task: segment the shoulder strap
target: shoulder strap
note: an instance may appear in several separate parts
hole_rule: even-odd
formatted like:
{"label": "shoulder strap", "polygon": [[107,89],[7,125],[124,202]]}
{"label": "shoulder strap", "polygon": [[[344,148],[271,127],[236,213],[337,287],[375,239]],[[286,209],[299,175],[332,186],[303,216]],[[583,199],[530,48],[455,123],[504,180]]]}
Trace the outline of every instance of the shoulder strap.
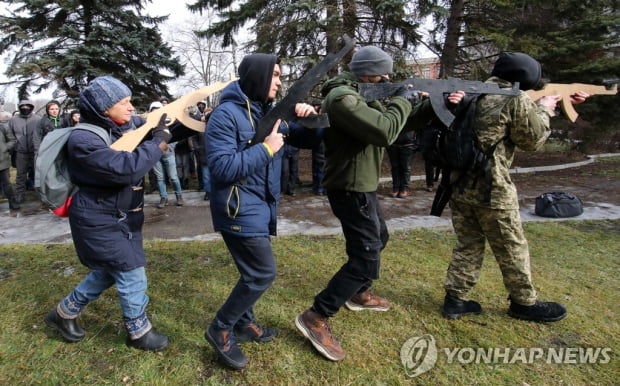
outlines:
{"label": "shoulder strap", "polygon": [[96,134],[104,140],[108,146],[112,144],[110,133],[105,129],[99,126],[87,123],[80,123],[72,128],[73,130],[78,129],[86,130]]}

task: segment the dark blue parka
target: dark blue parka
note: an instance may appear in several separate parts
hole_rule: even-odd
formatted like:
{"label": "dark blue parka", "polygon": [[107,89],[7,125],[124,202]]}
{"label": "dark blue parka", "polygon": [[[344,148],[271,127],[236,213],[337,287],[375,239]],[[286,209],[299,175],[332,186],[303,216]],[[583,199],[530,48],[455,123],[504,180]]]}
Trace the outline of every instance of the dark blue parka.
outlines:
{"label": "dark blue parka", "polygon": [[[280,183],[282,160],[282,150],[271,156],[265,147],[259,144],[250,145],[258,123],[271,108],[271,101],[266,100],[272,78],[276,57],[272,55],[255,54],[250,57],[250,64],[243,75],[240,67],[240,80],[229,84],[222,92],[219,105],[211,114],[205,133],[206,155],[211,178],[211,210],[213,225],[216,231],[230,233],[240,237],[258,237],[276,234],[277,205],[280,197]],[[293,123],[282,123],[280,132],[287,133],[287,140],[302,137],[319,142],[322,132],[309,130]]]}
{"label": "dark blue parka", "polygon": [[[143,247],[143,240],[141,231],[144,220],[143,206],[144,194],[142,179],[161,157],[160,139],[156,138],[143,141],[133,152],[117,151],[110,148],[98,135],[85,130],[75,129],[68,139],[69,171],[73,182],[79,186],[79,191],[74,195],[69,214],[70,226],[75,247],[81,263],[92,269],[107,269],[125,271],[145,266],[146,262]],[[121,136],[123,132],[134,129],[136,125],[131,121],[121,127],[98,112],[81,105],[81,121],[105,128],[111,134],[112,143]]]}

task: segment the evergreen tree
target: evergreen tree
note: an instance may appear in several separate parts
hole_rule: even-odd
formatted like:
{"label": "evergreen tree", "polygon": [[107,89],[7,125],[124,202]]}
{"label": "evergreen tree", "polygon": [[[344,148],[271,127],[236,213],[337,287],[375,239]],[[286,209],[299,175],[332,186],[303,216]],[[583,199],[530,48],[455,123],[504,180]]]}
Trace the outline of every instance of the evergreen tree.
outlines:
{"label": "evergreen tree", "polygon": [[11,5],[9,16],[0,16],[0,29],[3,33],[0,43],[0,55],[8,53],[12,58],[5,74],[19,84],[18,99],[26,98],[30,92],[38,93],[56,84],[70,98],[75,98],[82,87],[95,77],[108,74],[119,78],[132,90],[135,104],[143,107],[161,95],[169,96],[165,82],[183,74],[183,69],[167,44],[163,42],[157,26],[167,17],[153,18],[142,14],[144,0],[90,0],[56,1],[26,0],[22,1],[4,0]]}
{"label": "evergreen tree", "polygon": [[397,61],[397,68],[402,67],[408,51],[413,51],[420,38],[416,32],[418,25],[412,3],[404,0],[344,0],[340,2],[325,0],[278,0],[274,1],[252,0],[237,2],[229,0],[197,0],[187,7],[191,10],[197,12],[213,8],[218,11],[221,20],[201,33],[207,36],[222,36],[224,45],[231,45],[234,33],[242,26],[255,21],[251,31],[255,33],[255,38],[250,41],[251,50],[261,52],[271,52],[291,62],[297,62],[300,67],[298,74],[303,74],[303,69],[312,67],[324,54],[338,51],[337,40],[345,34],[356,39],[359,45],[373,44],[393,53]]}

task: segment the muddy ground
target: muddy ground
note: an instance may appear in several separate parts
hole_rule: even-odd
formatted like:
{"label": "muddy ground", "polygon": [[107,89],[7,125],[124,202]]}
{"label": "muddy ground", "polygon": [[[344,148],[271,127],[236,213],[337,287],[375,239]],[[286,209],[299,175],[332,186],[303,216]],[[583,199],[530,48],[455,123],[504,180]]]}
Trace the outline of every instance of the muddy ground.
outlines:
{"label": "muddy ground", "polygon": [[[585,202],[604,202],[620,206],[620,179],[617,172],[620,168],[620,156],[595,162],[580,167],[551,171],[513,175],[513,180],[517,186],[521,206],[533,205],[535,198],[542,193],[553,191],[561,191],[575,194]],[[187,205],[180,207],[174,206],[174,199],[170,200],[172,205],[162,209],[156,209],[155,204],[160,200],[156,194],[147,195],[145,208],[146,222],[144,229],[145,238],[179,239],[213,232],[208,205],[209,201],[203,201],[201,192],[191,189],[184,195],[189,198]],[[300,177],[302,184],[297,189],[295,196],[282,196],[279,212],[279,218],[337,228],[339,224],[332,214],[326,196],[317,196],[311,191],[310,152],[302,149],[300,156]],[[413,195],[406,198],[390,198],[391,186],[389,179],[389,164],[385,161],[382,175],[388,180],[380,185],[379,196],[386,219],[392,219],[413,215],[428,216],[434,193],[425,191],[425,180],[414,180],[411,186]],[[583,154],[575,152],[557,152],[551,153],[519,152],[512,167],[522,168],[563,164],[584,161],[588,158]],[[413,175],[422,177],[423,173],[423,162],[417,153],[413,160]],[[447,207],[442,217],[449,217],[450,213]]]}

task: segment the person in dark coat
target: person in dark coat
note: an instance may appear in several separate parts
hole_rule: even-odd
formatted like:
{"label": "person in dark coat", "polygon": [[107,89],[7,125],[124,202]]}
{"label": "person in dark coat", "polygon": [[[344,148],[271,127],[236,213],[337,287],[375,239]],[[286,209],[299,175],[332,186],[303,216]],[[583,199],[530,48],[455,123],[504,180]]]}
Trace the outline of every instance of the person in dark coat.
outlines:
{"label": "person in dark coat", "polygon": [[[116,285],[125,327],[128,332],[127,346],[155,352],[164,349],[168,344],[168,337],[154,330],[145,310],[149,300],[147,294],[146,260],[143,248],[142,226],[144,221],[142,179],[161,157],[172,137],[164,123],[166,117],[164,113],[157,127],[152,130],[151,135],[132,152],[113,150],[96,134],[86,130],[74,129],[67,142],[68,166],[72,181],[80,188],[73,197],[69,210],[69,222],[74,243],[80,262],[91,270],[81,283],[44,317],[46,324],[59,332],[67,342],[78,342],[84,338],[85,332],[77,323],[76,319],[87,304],[97,299],[104,290]],[[131,92],[125,84],[110,76],[103,76],[94,79],[80,94],[80,122],[98,126],[107,130],[113,143],[126,131],[136,129],[132,116],[134,109],[130,101]]]}
{"label": "person in dark coat", "polygon": [[33,184],[33,175],[36,153],[38,149],[38,145],[36,142],[36,135],[41,117],[33,113],[34,107],[33,101],[27,100],[21,100],[18,106],[19,110],[8,122],[9,129],[11,130],[17,141],[14,150],[14,165],[16,169],[15,198],[16,204],[24,202],[26,189]]}
{"label": "person in dark coat", "polygon": [[[214,229],[222,234],[223,239],[239,271],[240,277],[228,298],[219,310],[205,333],[205,337],[226,364],[235,369],[245,368],[247,360],[237,344],[247,341],[268,342],[277,335],[277,329],[261,327],[255,318],[253,306],[271,285],[276,276],[276,266],[269,236],[276,234],[276,214],[280,193],[283,134],[277,130],[288,131],[287,141],[311,131],[294,124],[277,121],[269,135],[260,143],[252,143],[258,123],[270,109],[277,92],[281,86],[279,65],[276,56],[265,54],[253,54],[245,57],[238,68],[239,80],[228,85],[222,92],[220,105],[211,113],[205,134],[206,153],[209,170],[211,174],[211,212]],[[297,103],[295,107],[296,116],[305,117],[315,112],[310,104]],[[314,140],[318,142],[321,130],[317,130]]]}
{"label": "person in dark coat", "polygon": [[11,153],[13,152],[16,142],[15,136],[6,123],[7,123],[11,116],[8,112],[0,111],[0,186],[1,190],[9,201],[9,209],[16,210],[21,208],[15,199],[15,194],[10,179]]}

